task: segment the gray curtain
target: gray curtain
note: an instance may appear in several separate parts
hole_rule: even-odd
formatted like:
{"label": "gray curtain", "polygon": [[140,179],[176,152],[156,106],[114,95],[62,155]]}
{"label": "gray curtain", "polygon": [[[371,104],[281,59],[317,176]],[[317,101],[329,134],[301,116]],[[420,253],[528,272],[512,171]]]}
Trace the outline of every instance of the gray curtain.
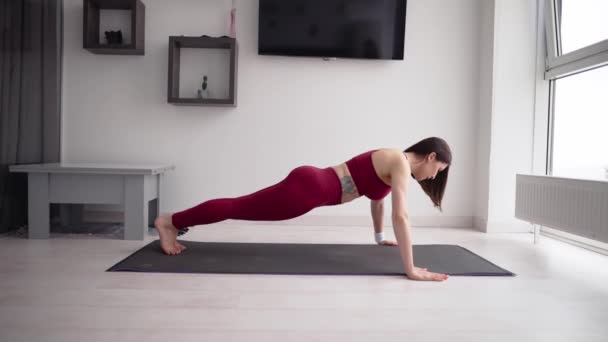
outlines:
{"label": "gray curtain", "polygon": [[17,229],[27,224],[27,174],[8,173],[8,165],[60,161],[61,95],[61,78],[63,19],[63,0],[0,0],[0,46],[1,50],[0,63],[1,82],[0,87],[0,207],[1,219],[0,232]]}

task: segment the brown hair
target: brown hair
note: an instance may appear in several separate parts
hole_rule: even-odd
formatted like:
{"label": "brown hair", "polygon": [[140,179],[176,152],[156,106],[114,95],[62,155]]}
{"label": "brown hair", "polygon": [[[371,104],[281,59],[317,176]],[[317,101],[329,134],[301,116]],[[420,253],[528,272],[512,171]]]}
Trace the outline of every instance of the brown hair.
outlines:
{"label": "brown hair", "polygon": [[404,152],[412,152],[425,157],[432,152],[436,152],[436,160],[448,164],[445,170],[438,172],[435,178],[418,181],[423,190],[431,199],[435,207],[442,211],[442,201],[447,183],[448,175],[452,160],[452,155],[450,147],[445,140],[437,137],[430,137],[420,141],[404,150]]}

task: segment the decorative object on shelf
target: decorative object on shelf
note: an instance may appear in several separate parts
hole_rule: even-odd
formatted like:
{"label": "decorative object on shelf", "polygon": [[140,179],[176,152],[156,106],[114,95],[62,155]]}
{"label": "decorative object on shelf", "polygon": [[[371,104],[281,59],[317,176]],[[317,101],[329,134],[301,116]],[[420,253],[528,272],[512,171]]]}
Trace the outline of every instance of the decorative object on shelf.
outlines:
{"label": "decorative object on shelf", "polygon": [[208,76],[204,75],[202,84],[201,89],[198,89],[198,97],[202,99],[207,99],[211,98],[209,88],[208,89],[207,77]]}
{"label": "decorative object on shelf", "polygon": [[117,30],[119,31],[105,31],[104,33],[106,38],[107,44],[121,44],[123,43],[123,39],[121,30]]}
{"label": "decorative object on shelf", "polygon": [[[141,0],[83,0],[83,48],[95,54],[132,55],[145,55],[145,6]],[[130,35],[124,38],[127,43],[123,43],[121,31],[104,31],[107,44],[103,43],[104,37],[102,33],[104,26],[99,23],[105,19],[99,13],[103,10],[125,10],[130,11]],[[120,26],[127,32],[129,32],[124,26]]]}
{"label": "decorative object on shelf", "polygon": [[232,7],[230,11],[230,31],[229,36],[233,38],[236,38],[236,26],[235,28],[236,22],[236,0],[232,0]]}
{"label": "decorative object on shelf", "polygon": [[[230,37],[226,35],[225,35],[214,37],[207,35],[202,35],[199,37],[208,38],[233,38],[231,37]],[[184,37],[183,35],[179,37]]]}

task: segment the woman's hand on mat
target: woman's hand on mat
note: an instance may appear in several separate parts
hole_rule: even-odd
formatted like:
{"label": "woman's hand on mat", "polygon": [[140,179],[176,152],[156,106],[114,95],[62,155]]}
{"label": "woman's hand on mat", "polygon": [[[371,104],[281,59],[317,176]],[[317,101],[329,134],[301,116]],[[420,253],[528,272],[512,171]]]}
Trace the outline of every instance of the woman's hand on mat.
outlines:
{"label": "woman's hand on mat", "polygon": [[442,281],[446,280],[450,277],[445,274],[431,272],[426,269],[428,268],[420,268],[414,266],[414,269],[410,272],[406,273],[406,275],[409,279],[423,281]]}
{"label": "woman's hand on mat", "polygon": [[380,245],[395,246],[399,245],[398,244],[396,241],[390,240],[384,240],[380,242]]}

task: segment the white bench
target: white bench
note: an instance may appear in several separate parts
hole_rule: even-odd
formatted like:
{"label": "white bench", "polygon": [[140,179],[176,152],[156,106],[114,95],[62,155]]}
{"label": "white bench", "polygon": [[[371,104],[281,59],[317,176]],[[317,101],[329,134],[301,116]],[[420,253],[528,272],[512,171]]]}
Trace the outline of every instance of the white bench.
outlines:
{"label": "white bench", "polygon": [[[50,231],[50,203],[112,204],[122,204],[124,209],[124,239],[131,240],[143,240],[148,228],[149,214],[156,218],[161,212],[161,188],[164,172],[174,169],[174,165],[134,164],[110,164],[65,162],[61,163],[29,164],[13,165],[9,167],[9,172],[23,172],[28,173],[28,238],[48,239]],[[155,213],[149,213],[148,206],[149,200],[157,199]]]}

